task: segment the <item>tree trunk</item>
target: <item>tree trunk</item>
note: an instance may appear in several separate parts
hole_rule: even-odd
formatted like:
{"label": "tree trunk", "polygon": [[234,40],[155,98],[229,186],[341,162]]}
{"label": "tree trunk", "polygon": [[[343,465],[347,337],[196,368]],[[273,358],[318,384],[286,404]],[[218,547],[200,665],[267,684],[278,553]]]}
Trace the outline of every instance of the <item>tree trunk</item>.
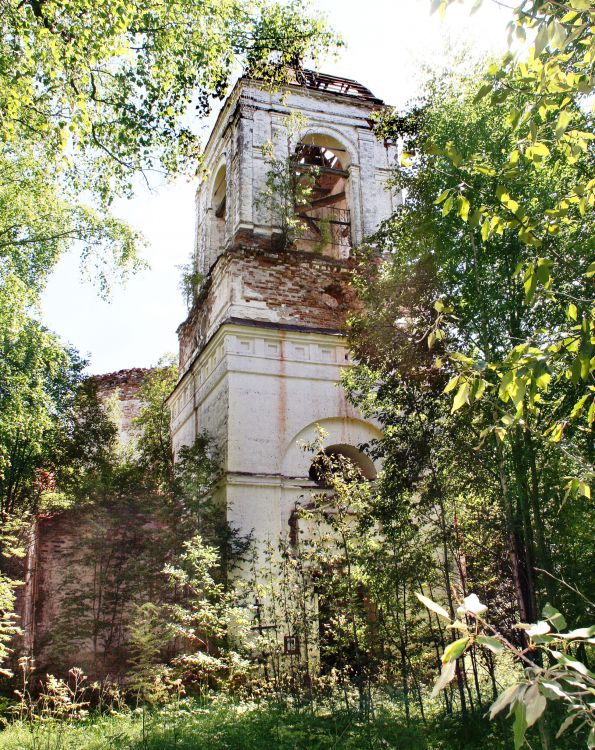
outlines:
{"label": "tree trunk", "polygon": [[501,499],[505,515],[512,575],[520,618],[524,622],[532,622],[532,603],[527,589],[525,571],[526,565],[522,541],[518,531],[513,510],[502,447],[495,437],[499,480],[501,489]]}

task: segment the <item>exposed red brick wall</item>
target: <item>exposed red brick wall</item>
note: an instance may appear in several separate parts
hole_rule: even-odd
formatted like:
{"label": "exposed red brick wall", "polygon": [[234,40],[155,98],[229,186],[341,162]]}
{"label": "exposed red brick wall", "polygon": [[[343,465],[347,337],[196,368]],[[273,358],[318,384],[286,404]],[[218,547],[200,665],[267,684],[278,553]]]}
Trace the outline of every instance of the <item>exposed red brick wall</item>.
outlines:
{"label": "exposed red brick wall", "polygon": [[353,299],[353,291],[348,287],[351,275],[350,268],[343,263],[311,254],[290,252],[276,253],[251,250],[231,255],[230,273],[241,276],[248,288],[255,291],[264,299],[270,309],[283,310],[285,316],[289,315],[295,323],[306,327],[342,330],[347,314]]}
{"label": "exposed red brick wall", "polygon": [[146,376],[152,370],[149,368],[130,368],[109,373],[91,376],[97,384],[99,392],[106,395],[118,390],[121,398],[126,399],[135,397],[142,382]]}
{"label": "exposed red brick wall", "polygon": [[211,273],[204,288],[190,311],[186,320],[178,327],[179,349],[179,364],[181,373],[197,348],[202,348],[206,342],[207,327],[211,312],[211,307],[214,300],[211,289],[212,275]]}
{"label": "exposed red brick wall", "polygon": [[[355,291],[350,287],[351,266],[348,262],[338,261],[309,253],[290,251],[280,251],[245,246],[229,251],[218,260],[187,319],[178,329],[180,348],[180,366],[183,371],[192,354],[202,349],[207,342],[205,337],[212,326],[212,312],[216,304],[216,296],[219,292],[218,280],[224,276],[234,279],[241,278],[243,282],[243,297],[235,302],[265,301],[267,314],[263,312],[262,320],[270,321],[270,311],[279,312],[280,322],[316,329],[343,330],[349,312],[357,303]],[[257,320],[259,314],[253,313],[250,319]]]}
{"label": "exposed red brick wall", "polygon": [[36,522],[35,554],[27,644],[34,656],[38,673],[64,674],[73,666],[81,667],[90,678],[99,679],[109,676],[120,679],[126,670],[128,653],[128,626],[133,605],[151,598],[159,584],[159,571],[163,563],[158,554],[160,539],[167,531],[154,498],[121,499],[94,508],[92,514],[85,506],[60,513],[39,517]]}
{"label": "exposed red brick wall", "polygon": [[[162,562],[159,558],[159,546],[168,531],[168,522],[161,513],[162,497],[117,497],[104,499],[99,505],[74,507],[60,512],[39,516],[32,525],[24,571],[25,585],[19,589],[19,607],[24,635],[21,647],[34,656],[37,670],[63,674],[72,666],[82,667],[92,677],[121,676],[126,668],[128,626],[131,608],[134,602],[146,600],[154,588]],[[100,399],[107,399],[115,394],[118,400],[121,435],[128,433],[140,407],[138,391],[150,369],[135,368],[94,376]],[[97,622],[95,638],[91,634],[94,627],[93,617]]]}
{"label": "exposed red brick wall", "polygon": [[138,391],[145,377],[151,372],[151,368],[131,368],[109,373],[92,376],[92,378],[97,384],[99,397],[104,401],[116,394],[119,408],[119,429],[121,438],[125,440],[133,430],[133,420],[138,415],[141,405],[138,395]]}

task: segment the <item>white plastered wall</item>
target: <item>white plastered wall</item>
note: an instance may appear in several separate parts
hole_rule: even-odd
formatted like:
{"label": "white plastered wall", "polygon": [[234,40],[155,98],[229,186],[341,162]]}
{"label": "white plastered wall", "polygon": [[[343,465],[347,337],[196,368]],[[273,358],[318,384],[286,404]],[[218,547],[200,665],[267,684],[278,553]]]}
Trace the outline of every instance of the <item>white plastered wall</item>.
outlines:
{"label": "white plastered wall", "polygon": [[349,404],[339,383],[342,369],[351,365],[344,339],[339,336],[226,324],[218,332],[186,376],[172,404],[174,448],[191,443],[196,435],[205,429],[221,447],[225,472],[224,492],[231,524],[244,534],[252,533],[260,540],[274,540],[289,530],[289,518],[296,505],[308,499],[315,484],[307,478],[312,456],[303,447],[317,439],[319,426],[326,434],[325,445],[344,444],[358,446],[381,437],[378,427],[367,421]]}
{"label": "white plastered wall", "polygon": [[[345,150],[349,175],[347,196],[352,226],[352,245],[357,246],[377,229],[381,221],[389,217],[400,202],[400,195],[387,188],[386,183],[395,164],[396,150],[377,141],[370,127],[371,105],[362,100],[306,89],[291,88],[282,93],[273,93],[262,88],[255,82],[243,79],[238,83],[221,114],[205,150],[204,163],[204,178],[197,191],[196,257],[199,272],[206,274],[231,237],[242,230],[254,233],[255,237],[269,237],[273,230],[265,206],[257,207],[257,199],[264,187],[268,168],[262,148],[270,141],[278,158],[287,156],[287,134],[284,120],[293,111],[300,111],[308,122],[299,138],[324,145],[325,137]],[[226,234],[217,253],[211,250],[208,237],[214,177],[223,162],[227,166],[227,195]]]}

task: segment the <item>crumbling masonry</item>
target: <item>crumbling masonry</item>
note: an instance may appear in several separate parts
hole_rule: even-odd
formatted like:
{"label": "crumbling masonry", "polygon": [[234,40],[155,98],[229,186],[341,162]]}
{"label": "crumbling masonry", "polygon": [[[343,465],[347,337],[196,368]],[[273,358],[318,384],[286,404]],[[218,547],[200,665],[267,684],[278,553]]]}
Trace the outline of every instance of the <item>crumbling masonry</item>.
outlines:
{"label": "crumbling masonry", "polygon": [[[186,321],[179,327],[180,379],[169,401],[175,452],[205,430],[218,443],[223,461],[223,480],[218,491],[231,525],[263,542],[295,529],[294,509],[315,487],[312,458],[302,446],[316,438],[318,425],[327,432],[326,446],[358,463],[365,477],[374,478],[376,468],[358,447],[379,436],[379,430],[348,404],[339,383],[342,369],[351,365],[343,331],[355,298],[350,288],[351,252],[393,212],[399,197],[385,187],[396,154],[374,138],[369,117],[384,104],[357,82],[302,71],[282,92],[273,93],[254,80],[240,79],[222,109],[205,151],[205,177],[196,194],[196,242],[193,271],[202,279]],[[25,585],[20,596],[25,652],[35,655],[39,670],[60,673],[72,665],[81,666],[94,677],[120,677],[125,666],[127,626],[133,584],[150,585],[150,577],[135,574],[135,564],[157,542],[163,530],[149,504],[121,503],[92,518],[84,507],[38,519],[32,530]],[[287,115],[294,111],[306,116],[306,126],[289,145],[296,174],[315,177],[309,204],[297,206],[301,227],[291,247],[282,245],[279,218],[257,199],[266,184],[268,166],[262,148],[269,143],[280,160],[288,155]],[[125,440],[139,407],[137,392],[145,371],[137,369],[97,377],[102,397],[119,394],[122,436]]]}
{"label": "crumbling masonry", "polygon": [[[224,480],[219,492],[230,523],[242,533],[253,533],[260,541],[274,540],[287,530],[293,508],[314,484],[310,476],[311,457],[301,445],[316,439],[318,425],[326,431],[328,448],[360,461],[365,476],[374,476],[374,466],[357,448],[380,435],[376,426],[363,419],[347,401],[338,383],[343,369],[351,364],[343,333],[346,317],[352,303],[350,250],[371,234],[394,210],[399,197],[385,186],[395,157],[394,149],[375,140],[369,116],[384,105],[367,88],[350,80],[300,71],[282,92],[273,93],[257,81],[241,78],[223,107],[206,148],[204,162],[206,178],[197,190],[195,272],[203,280],[187,319],[179,328],[181,376],[170,401],[175,452],[205,430],[217,441],[223,457]],[[277,159],[290,158],[297,174],[314,176],[314,185],[307,204],[295,207],[302,227],[290,248],[282,245],[281,219],[260,200],[267,178],[266,144],[270,144]],[[287,116],[296,111],[305,117],[306,127],[288,144]]]}

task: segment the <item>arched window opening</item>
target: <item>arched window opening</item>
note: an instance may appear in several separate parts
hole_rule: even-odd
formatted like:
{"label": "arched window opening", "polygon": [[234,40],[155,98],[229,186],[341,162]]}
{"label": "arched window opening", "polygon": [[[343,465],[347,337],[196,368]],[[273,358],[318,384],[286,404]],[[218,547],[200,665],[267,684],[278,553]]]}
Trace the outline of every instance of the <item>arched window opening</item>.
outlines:
{"label": "arched window opening", "polygon": [[332,475],[342,474],[347,478],[367,480],[372,481],[376,479],[377,474],[374,464],[370,458],[354,446],[346,444],[339,444],[330,446],[316,455],[309,468],[309,479],[321,487],[327,487],[331,486]]}
{"label": "arched window opening", "polygon": [[329,137],[310,135],[297,144],[293,157],[299,181],[306,189],[307,198],[294,208],[301,222],[301,229],[296,244],[298,250],[316,252],[339,259],[348,257],[351,244],[351,221],[348,201],[349,159],[347,151],[336,141]]}
{"label": "arched window opening", "polygon": [[211,205],[211,261],[210,266],[218,256],[225,244],[226,234],[226,219],[227,207],[226,203],[227,189],[226,166],[222,165],[217,173],[215,180]]}

